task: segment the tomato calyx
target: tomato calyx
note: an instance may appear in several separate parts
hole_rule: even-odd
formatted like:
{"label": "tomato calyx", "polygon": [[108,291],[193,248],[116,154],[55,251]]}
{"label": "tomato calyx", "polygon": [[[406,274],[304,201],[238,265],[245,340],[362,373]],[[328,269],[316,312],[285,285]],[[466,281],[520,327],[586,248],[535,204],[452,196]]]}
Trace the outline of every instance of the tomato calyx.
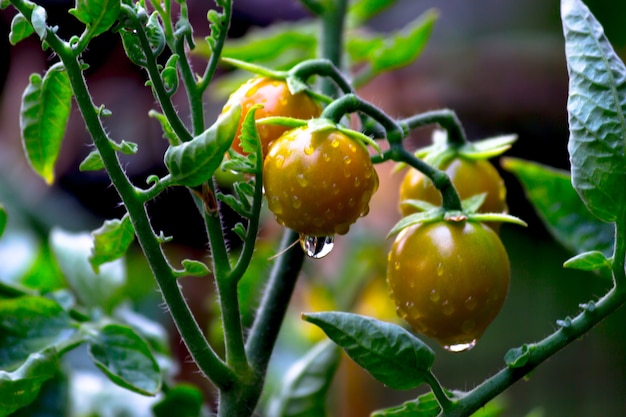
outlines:
{"label": "tomato calyx", "polygon": [[404,217],[394,225],[386,237],[388,238],[398,233],[405,228],[418,224],[432,223],[440,221],[457,222],[465,221],[485,223],[486,222],[492,222],[511,223],[526,227],[527,223],[515,216],[505,213],[482,213],[478,211],[484,202],[486,197],[486,193],[480,193],[462,201],[463,210],[446,210],[441,207],[437,207],[429,202],[421,200],[404,200],[403,203],[417,208],[422,210]]}

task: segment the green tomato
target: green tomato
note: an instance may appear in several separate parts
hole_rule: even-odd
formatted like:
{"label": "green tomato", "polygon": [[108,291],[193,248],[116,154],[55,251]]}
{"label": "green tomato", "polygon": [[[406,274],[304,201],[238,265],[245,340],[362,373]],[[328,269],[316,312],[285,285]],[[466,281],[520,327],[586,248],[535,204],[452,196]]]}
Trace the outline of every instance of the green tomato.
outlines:
{"label": "green tomato", "polygon": [[388,257],[387,279],[391,297],[395,302],[398,314],[410,324],[413,330],[436,340],[450,351],[462,351],[472,348],[500,310],[508,292],[510,277],[510,267],[507,253],[498,235],[490,228],[481,223],[466,221],[439,221],[411,226],[401,231],[396,238]]}

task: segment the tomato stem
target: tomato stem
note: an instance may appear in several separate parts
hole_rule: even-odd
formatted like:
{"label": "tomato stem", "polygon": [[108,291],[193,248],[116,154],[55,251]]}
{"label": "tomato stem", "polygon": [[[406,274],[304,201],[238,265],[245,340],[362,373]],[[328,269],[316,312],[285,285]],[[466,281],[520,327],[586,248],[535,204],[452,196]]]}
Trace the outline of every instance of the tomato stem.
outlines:
{"label": "tomato stem", "polygon": [[304,61],[294,66],[288,73],[305,83],[312,75],[318,75],[330,78],[343,93],[354,93],[354,90],[348,81],[343,75],[336,65],[335,66],[331,60],[325,59],[314,59]]}
{"label": "tomato stem", "polygon": [[410,131],[410,130],[432,124],[437,124],[447,131],[448,135],[448,143],[454,148],[458,149],[468,142],[462,125],[455,112],[448,109],[441,109],[418,114],[402,120],[398,123],[403,127]]}
{"label": "tomato stem", "polygon": [[[329,61],[338,68],[341,68],[344,39],[344,34],[345,16],[347,8],[347,0],[336,0],[325,2],[321,14],[321,29],[320,50],[319,55]],[[329,96],[336,96],[336,87],[325,79],[322,82],[322,92]]]}

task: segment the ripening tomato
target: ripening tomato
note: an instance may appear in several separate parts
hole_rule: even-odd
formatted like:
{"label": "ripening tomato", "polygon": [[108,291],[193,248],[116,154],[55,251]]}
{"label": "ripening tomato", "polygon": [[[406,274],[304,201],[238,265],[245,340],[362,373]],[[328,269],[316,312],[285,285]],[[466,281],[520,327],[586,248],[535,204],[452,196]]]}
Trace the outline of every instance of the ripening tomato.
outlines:
{"label": "ripening tomato", "polygon": [[378,177],[365,146],[336,129],[313,130],[307,127],[302,127],[286,132],[272,144],[264,161],[263,174],[263,182],[269,208],[273,213],[279,223],[298,232],[302,235],[313,236],[332,236],[336,234],[345,234],[354,222],[369,211],[369,201],[378,186]]}
{"label": "ripening tomato", "polygon": [[[240,120],[232,147],[239,153],[243,153],[239,138],[243,121],[250,108],[257,104],[261,104],[265,107],[256,110],[255,119],[273,116],[289,117],[306,120],[320,116],[321,108],[316,101],[303,91],[292,96],[285,81],[266,77],[255,77],[240,86],[235,92],[231,94],[222,111],[223,115],[234,105],[238,103],[242,106],[242,112]],[[266,124],[268,125],[256,125],[263,150],[263,155],[266,155],[270,143],[277,139],[281,134],[290,129],[284,126]]]}
{"label": "ripening tomato", "polygon": [[507,253],[499,237],[493,230],[481,223],[466,221],[442,221],[414,225],[402,230],[396,238],[388,257],[387,278],[391,296],[396,305],[398,314],[408,322],[415,331],[435,339],[450,351],[461,351],[471,348],[500,311],[507,294],[510,280],[510,267]]}
{"label": "ripening tomato", "polygon": [[[506,203],[506,189],[503,181],[498,172],[488,160],[471,160],[459,157],[453,159],[441,168],[448,174],[461,199],[465,199],[478,194],[486,193],[485,201],[478,211],[484,213],[504,213],[508,211]],[[402,204],[402,201],[410,199],[422,200],[438,206],[442,204],[441,195],[430,180],[418,170],[412,168],[407,171],[400,187],[400,210],[403,216],[415,213],[418,209],[410,205]],[[490,223],[489,226],[497,230],[500,223]]]}

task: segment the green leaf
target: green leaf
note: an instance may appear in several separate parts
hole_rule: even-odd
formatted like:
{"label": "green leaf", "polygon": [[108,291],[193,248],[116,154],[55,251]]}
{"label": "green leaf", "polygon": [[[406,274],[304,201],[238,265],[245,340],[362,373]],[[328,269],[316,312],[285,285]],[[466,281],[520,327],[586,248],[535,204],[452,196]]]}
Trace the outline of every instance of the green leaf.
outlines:
{"label": "green leaf", "polygon": [[281,389],[277,396],[272,398],[267,415],[286,417],[323,417],[328,415],[326,408],[326,400],[329,388],[341,358],[340,351],[337,346],[328,341],[323,341],[314,346],[307,354],[291,366],[283,379]]}
{"label": "green leaf", "polygon": [[188,276],[194,276],[203,277],[207,275],[211,272],[208,266],[202,262],[195,260],[185,259],[181,262],[184,269],[181,273],[181,275]]}
{"label": "green leaf", "polygon": [[119,143],[115,142],[116,141],[111,141],[112,148],[127,155],[133,155],[137,153],[138,151],[138,146],[136,143],[123,140]]}
{"label": "green leaf", "polygon": [[179,81],[177,67],[177,63],[180,57],[176,54],[172,54],[167,61],[164,68],[161,73],[161,77],[166,90],[168,93],[173,94],[177,90]]}
{"label": "green leaf", "polygon": [[87,26],[89,32],[92,37],[98,36],[109,29],[117,19],[121,10],[121,0],[76,0],[76,7],[69,10],[69,13],[73,15],[80,21]]}
{"label": "green leaf", "polygon": [[165,115],[154,110],[149,110],[148,116],[154,118],[159,122],[161,126],[163,131],[163,135],[168,141],[172,145],[179,144],[180,140],[175,133],[172,128],[166,116]]}
{"label": "green leaf", "polygon": [[554,236],[557,241],[574,253],[596,250],[610,256],[613,249],[614,230],[612,225],[602,222],[590,214],[572,186],[568,172],[552,168],[533,162],[512,158],[502,158],[501,164],[505,170],[513,173],[522,184],[527,196],[550,233]]}
{"label": "green leaf", "polygon": [[100,154],[98,150],[94,150],[89,153],[85,159],[83,160],[79,166],[79,170],[82,172],[89,171],[98,171],[104,169],[104,164]]}
{"label": "green leaf", "polygon": [[47,13],[45,9],[37,4],[32,10],[31,19],[31,23],[33,28],[35,32],[39,36],[40,40],[44,40],[47,34],[47,22],[46,24],[47,17]]}
{"label": "green leaf", "polygon": [[511,368],[517,368],[525,366],[530,358],[530,349],[528,345],[525,344],[520,347],[513,348],[507,351],[505,355],[504,360],[507,366]]}
{"label": "green leaf", "polygon": [[207,130],[190,141],[176,146],[170,146],[165,153],[164,162],[176,183],[191,187],[199,186],[210,178],[223,160],[225,152],[229,149],[234,138],[241,113],[241,106],[233,106],[226,114],[221,117]]}
{"label": "green leaf", "polygon": [[378,410],[371,414],[371,417],[434,417],[439,415],[440,410],[440,406],[433,393],[431,392],[420,396],[415,400],[406,402],[401,405],[382,410]]}
{"label": "green leaf", "polygon": [[603,270],[610,273],[612,266],[611,262],[602,252],[596,251],[590,251],[588,252],[584,252],[569,259],[562,265],[567,268],[582,270],[586,271]]}
{"label": "green leaf", "polygon": [[356,63],[367,61],[370,66],[371,75],[374,76],[383,72],[403,67],[415,61],[422,52],[428,41],[438,15],[434,10],[429,10],[397,32],[389,34],[379,34],[369,38],[364,33],[358,33],[349,37],[347,41],[347,48],[352,60]]}
{"label": "green leaf", "polygon": [[162,382],[159,367],[147,343],[131,327],[115,324],[110,324],[103,327],[89,343],[89,353],[96,366],[106,374],[112,382],[122,387],[143,395],[154,395],[160,391]]}
{"label": "green leaf", "polygon": [[22,40],[34,33],[33,27],[24,16],[20,12],[13,17],[11,24],[11,31],[9,35],[10,44],[15,45]]}
{"label": "green leaf", "polygon": [[[314,58],[317,45],[316,27],[309,23],[298,22],[298,24],[284,24],[272,25],[265,29],[258,29],[251,31],[243,38],[236,40],[228,40],[225,44],[223,50],[223,56],[247,62],[270,62],[277,59],[283,54],[291,56],[292,60],[300,61],[305,59]],[[205,42],[199,42],[194,52],[208,58],[212,53]],[[277,68],[274,64],[272,67]]]}
{"label": "green leaf", "polygon": [[0,237],[2,236],[6,227],[8,219],[7,213],[3,205],[0,202]]}
{"label": "green leaf", "polygon": [[116,292],[124,286],[126,279],[126,271],[123,259],[118,259],[100,266],[99,273],[95,272],[88,259],[91,257],[93,249],[93,237],[88,233],[69,233],[59,229],[53,229],[50,235],[50,246],[59,266],[69,286],[75,293],[79,301],[85,306],[91,308],[99,307],[109,310],[114,306]]}
{"label": "green leaf", "polygon": [[307,321],[317,325],[356,362],[370,373],[376,379],[394,389],[410,389],[418,386],[425,382],[425,377],[429,372],[434,360],[434,353],[427,345],[407,331],[399,326],[352,313],[336,312],[314,313],[304,314],[303,318]]}
{"label": "green leaf", "polygon": [[169,417],[173,416],[188,417],[200,417],[201,413],[201,409],[204,402],[203,392],[198,388],[190,384],[182,383],[167,390],[163,398],[152,407],[154,417]]}
{"label": "green leaf", "polygon": [[54,166],[58,156],[70,113],[71,107],[72,92],[67,72],[60,62],[49,68],[43,79],[37,74],[31,75],[30,82],[23,95],[20,113],[20,125],[23,145],[29,162],[34,171],[38,174],[50,185],[54,180]]}
{"label": "green leaf", "polygon": [[29,269],[25,272],[21,278],[20,283],[28,288],[32,288],[42,294],[50,296],[50,292],[65,288],[66,284],[59,268],[52,254],[49,246],[46,241],[39,245],[38,252]]}
{"label": "green leaf", "polygon": [[359,0],[357,1],[352,1],[348,9],[347,16],[347,21],[349,26],[352,27],[360,26],[369,20],[394,4],[398,0]]}
{"label": "green leaf", "polygon": [[0,369],[14,369],[19,366],[28,358],[30,354],[56,345],[70,338],[76,330],[67,312],[56,302],[44,297],[24,296],[11,299],[0,299]]}
{"label": "green leaf", "polygon": [[58,368],[56,352],[53,349],[30,354],[25,362],[17,369],[13,372],[0,371],[0,417],[8,416],[15,411],[29,404],[36,399],[43,383],[55,375]]}
{"label": "green leaf", "polygon": [[134,239],[135,235],[134,228],[127,212],[121,219],[108,220],[98,229],[92,232],[94,242],[92,252],[89,261],[95,273],[99,273],[99,267],[103,264],[119,259],[124,256]]}
{"label": "green leaf", "polygon": [[569,117],[570,133],[568,148],[570,155],[573,185],[590,211],[600,219],[609,222],[615,221],[626,208],[626,67],[617,55],[604,34],[602,27],[584,4],[578,0],[561,0],[561,10],[565,40],[565,52],[569,75],[569,94],[567,108]]}

